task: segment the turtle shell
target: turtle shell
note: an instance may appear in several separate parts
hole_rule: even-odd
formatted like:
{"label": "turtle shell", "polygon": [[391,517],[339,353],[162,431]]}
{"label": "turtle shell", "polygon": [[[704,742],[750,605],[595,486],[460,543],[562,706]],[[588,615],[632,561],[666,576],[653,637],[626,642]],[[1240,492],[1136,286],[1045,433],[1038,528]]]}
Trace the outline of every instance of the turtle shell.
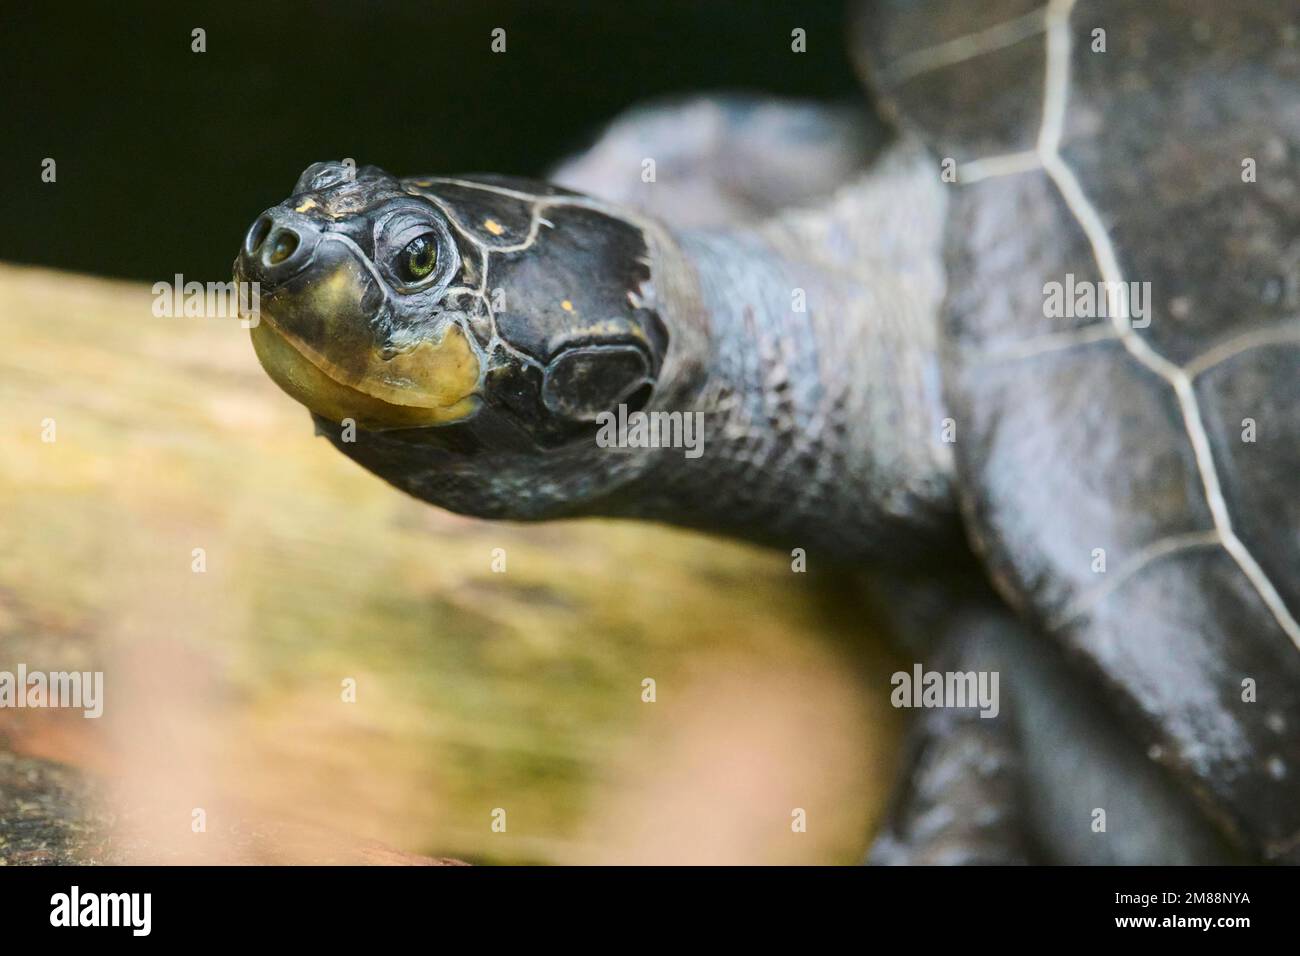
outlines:
{"label": "turtle shell", "polygon": [[970,535],[1006,596],[1049,629],[1115,696],[1156,759],[1192,781],[1208,809],[1245,844],[1273,859],[1300,859],[1300,210],[1300,55],[1294,2],[1198,0],[998,0],[977,4],[876,0],[859,23],[858,47],[882,111],[926,139],[953,193],[945,244],[949,291],[944,310],[948,401],[957,428],[955,448]]}

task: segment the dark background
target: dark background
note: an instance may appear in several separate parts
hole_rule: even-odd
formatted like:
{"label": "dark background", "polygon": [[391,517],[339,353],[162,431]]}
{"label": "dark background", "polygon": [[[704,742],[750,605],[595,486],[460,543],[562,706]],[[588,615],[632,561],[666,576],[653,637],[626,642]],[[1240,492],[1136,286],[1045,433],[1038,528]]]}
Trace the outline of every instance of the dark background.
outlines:
{"label": "dark background", "polygon": [[[729,89],[843,100],[858,89],[843,46],[844,3],[759,0],[600,1],[478,0],[419,2],[271,2],[214,4],[139,2],[105,4],[9,3],[0,15],[0,115],[5,145],[0,151],[0,259],[154,281],[179,273],[202,280],[227,279],[240,237],[260,210],[285,198],[301,170],[312,161],[348,157],[401,174],[489,171],[536,176],[567,153],[588,144],[605,122],[639,99],[680,92]],[[490,53],[490,32],[499,25],[508,31],[508,52]],[[808,53],[790,52],[792,28],[808,30]],[[207,53],[191,53],[192,28],[207,29]],[[57,184],[40,182],[43,158],[57,161]]]}

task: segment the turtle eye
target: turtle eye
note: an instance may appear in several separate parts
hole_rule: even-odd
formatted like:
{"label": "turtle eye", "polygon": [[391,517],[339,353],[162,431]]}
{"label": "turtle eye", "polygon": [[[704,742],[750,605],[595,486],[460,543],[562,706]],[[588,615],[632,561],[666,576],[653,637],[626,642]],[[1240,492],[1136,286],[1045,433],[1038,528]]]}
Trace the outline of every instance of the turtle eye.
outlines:
{"label": "turtle eye", "polygon": [[432,275],[438,263],[437,238],[434,233],[427,233],[417,237],[406,244],[398,256],[397,271],[402,278],[414,284]]}

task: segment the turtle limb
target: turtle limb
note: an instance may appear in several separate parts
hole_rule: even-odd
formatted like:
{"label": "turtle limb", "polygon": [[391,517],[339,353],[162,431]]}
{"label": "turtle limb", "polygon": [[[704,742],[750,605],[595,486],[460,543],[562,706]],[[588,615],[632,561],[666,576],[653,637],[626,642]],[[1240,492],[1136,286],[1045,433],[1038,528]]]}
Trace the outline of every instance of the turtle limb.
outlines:
{"label": "turtle limb", "polygon": [[953,600],[948,589],[926,586],[938,599],[931,606],[956,609],[924,615],[905,612],[903,628],[924,670],[997,674],[996,716],[980,717],[978,709],[922,709],[912,730],[908,758],[892,811],[868,858],[873,863],[1205,864],[1243,862],[1228,840],[1202,812],[1184,788],[1137,743],[1103,701],[1103,695],[1067,663],[1056,647],[991,599]]}
{"label": "turtle limb", "polygon": [[[909,730],[903,772],[885,823],[868,855],[869,865],[1002,865],[1038,862],[1041,858],[1029,832],[1020,824],[1020,811],[1025,799],[1022,768],[1016,735],[1010,720],[984,720],[974,709],[938,709],[922,711]],[[960,635],[954,635],[939,655],[946,669],[966,670]]]}

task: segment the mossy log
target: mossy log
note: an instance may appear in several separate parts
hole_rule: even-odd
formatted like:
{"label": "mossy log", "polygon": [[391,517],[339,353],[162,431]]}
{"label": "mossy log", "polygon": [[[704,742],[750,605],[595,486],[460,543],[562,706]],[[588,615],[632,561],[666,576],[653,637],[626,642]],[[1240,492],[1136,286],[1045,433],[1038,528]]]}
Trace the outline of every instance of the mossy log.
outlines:
{"label": "mossy log", "polygon": [[[0,669],[103,671],[104,716],[91,720],[70,709],[0,709],[0,861],[412,861],[448,855],[481,862],[850,862],[861,855],[890,783],[898,721],[887,700],[890,661],[851,582],[816,565],[796,575],[783,555],[655,526],[595,521],[526,526],[461,519],[405,497],[345,459],[314,434],[308,415],[266,380],[236,319],[155,318],[149,286],[0,265]],[[792,833],[793,809],[806,810],[807,833]],[[507,572],[493,573],[493,549],[505,548]]]}

